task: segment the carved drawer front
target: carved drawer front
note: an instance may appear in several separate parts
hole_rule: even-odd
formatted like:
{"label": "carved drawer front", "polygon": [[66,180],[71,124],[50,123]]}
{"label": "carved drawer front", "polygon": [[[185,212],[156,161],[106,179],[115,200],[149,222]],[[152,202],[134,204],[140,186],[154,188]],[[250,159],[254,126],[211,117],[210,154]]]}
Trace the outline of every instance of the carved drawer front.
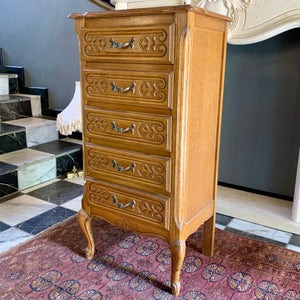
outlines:
{"label": "carved drawer front", "polygon": [[125,190],[121,188],[117,188],[113,186],[97,181],[87,180],[85,187],[88,197],[88,201],[93,205],[104,207],[115,213],[121,214],[125,214],[129,216],[136,216],[137,221],[140,222],[146,220],[149,222],[164,228],[168,228],[169,204],[169,198],[166,197],[156,196],[155,197],[150,194],[143,194],[138,192]]}
{"label": "carved drawer front", "polygon": [[161,150],[170,150],[171,134],[167,132],[171,132],[171,117],[167,116],[161,116],[144,114],[121,112],[116,112],[96,109],[84,108],[85,132],[88,141],[89,137],[99,139],[107,144],[110,142],[115,142],[122,147],[122,143],[131,144],[132,146],[149,147]]}
{"label": "carved drawer front", "polygon": [[152,192],[156,192],[166,194],[170,191],[170,182],[169,177],[170,173],[169,169],[170,167],[169,158],[166,158],[158,156],[141,154],[127,151],[122,151],[107,147],[94,146],[90,145],[85,145],[85,169],[86,175],[124,185]]}
{"label": "carved drawer front", "polygon": [[86,97],[86,105],[98,106],[104,103],[110,103],[120,105],[136,105],[154,108],[172,108],[172,86],[173,74],[168,72],[140,72],[118,71],[101,71],[84,70],[83,73],[83,87]]}
{"label": "carved drawer front", "polygon": [[137,62],[167,63],[168,64],[173,63],[173,33],[174,35],[173,25],[162,25],[160,26],[136,27],[118,27],[91,29],[83,29],[81,33],[82,35],[82,60],[99,61]]}

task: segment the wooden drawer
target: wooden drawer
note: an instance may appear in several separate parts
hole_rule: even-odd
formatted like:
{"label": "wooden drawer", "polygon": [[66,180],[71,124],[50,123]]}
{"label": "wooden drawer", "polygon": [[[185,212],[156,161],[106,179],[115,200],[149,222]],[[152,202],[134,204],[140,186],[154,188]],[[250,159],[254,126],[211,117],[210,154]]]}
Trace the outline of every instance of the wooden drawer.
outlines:
{"label": "wooden drawer", "polygon": [[141,27],[115,27],[91,29],[84,29],[81,31],[82,39],[82,52],[81,50],[82,60],[86,61],[121,62],[129,63],[130,62],[142,63],[147,62],[165,64],[172,64],[174,55],[173,50],[174,35],[173,24],[168,25]]}
{"label": "wooden drawer", "polygon": [[141,154],[129,151],[121,150],[117,150],[113,148],[98,146],[88,144],[84,146],[85,154],[85,171],[87,176],[89,176],[135,188],[157,193],[161,193],[167,195],[170,191],[170,159],[163,157],[151,155]]}
{"label": "wooden drawer", "polygon": [[[104,208],[120,216],[125,214],[128,217],[132,216],[136,218],[137,223],[144,222],[150,223],[168,229],[169,225],[168,218],[169,220],[169,198],[160,196],[155,196],[149,193],[142,193],[132,189],[125,189],[118,186],[109,184],[96,180],[87,179],[85,186],[86,201],[92,205],[100,206],[103,210]],[[107,214],[103,212],[104,218]]]}
{"label": "wooden drawer", "polygon": [[97,107],[109,103],[122,106],[123,105],[139,106],[155,108],[172,108],[172,94],[173,72],[147,72],[102,70],[98,71],[88,70],[84,70],[82,73],[83,88],[85,95],[85,104]]}
{"label": "wooden drawer", "polygon": [[109,111],[89,108],[85,108],[83,111],[84,125],[85,129],[84,130],[87,141],[96,142],[110,146],[114,142],[114,146],[118,146],[122,147],[126,144],[130,144],[134,150],[137,147],[149,147],[153,149],[170,151],[171,147],[171,116],[160,116],[147,114]]}

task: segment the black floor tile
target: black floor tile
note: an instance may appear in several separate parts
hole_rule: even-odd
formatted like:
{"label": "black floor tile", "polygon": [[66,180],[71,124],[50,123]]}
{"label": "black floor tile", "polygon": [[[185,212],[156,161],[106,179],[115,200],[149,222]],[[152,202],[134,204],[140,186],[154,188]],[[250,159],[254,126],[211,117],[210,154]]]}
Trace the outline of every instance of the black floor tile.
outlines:
{"label": "black floor tile", "polygon": [[225,230],[232,233],[242,236],[247,237],[252,239],[261,241],[267,243],[279,246],[285,247],[286,245],[285,243],[278,241],[274,240],[259,236],[245,232],[233,228],[227,227],[226,226]]}
{"label": "black floor tile", "polygon": [[31,149],[34,149],[40,151],[45,152],[56,155],[62,155],[66,153],[73,152],[77,150],[79,150],[83,147],[81,145],[68,142],[59,140],[55,140],[57,141],[54,141],[35,146],[31,147]]}
{"label": "black floor tile", "polygon": [[290,244],[300,247],[300,235],[294,234],[293,234],[290,240],[289,244]]}
{"label": "black floor tile", "polygon": [[55,204],[60,205],[66,202],[83,194],[83,186],[65,181],[66,180],[62,180],[55,182],[46,186],[33,191],[29,193],[28,194],[32,196]]}
{"label": "black floor tile", "polygon": [[37,234],[46,229],[56,224],[57,223],[61,222],[70,217],[76,214],[76,212],[62,207],[57,207],[55,208],[35,217],[17,225],[15,227],[29,233],[33,235]]}
{"label": "black floor tile", "polygon": [[5,230],[10,228],[10,226],[4,223],[0,222],[0,232],[1,232]]}
{"label": "black floor tile", "polygon": [[74,165],[77,169],[82,169],[83,167],[83,160],[82,155],[82,151],[81,149],[75,152],[71,153],[70,153],[60,156],[56,158],[56,166],[57,176],[60,176],[67,173],[72,171]]}
{"label": "black floor tile", "polygon": [[229,223],[233,218],[225,215],[219,214],[217,212],[216,217],[216,223],[224,226],[227,226]]}

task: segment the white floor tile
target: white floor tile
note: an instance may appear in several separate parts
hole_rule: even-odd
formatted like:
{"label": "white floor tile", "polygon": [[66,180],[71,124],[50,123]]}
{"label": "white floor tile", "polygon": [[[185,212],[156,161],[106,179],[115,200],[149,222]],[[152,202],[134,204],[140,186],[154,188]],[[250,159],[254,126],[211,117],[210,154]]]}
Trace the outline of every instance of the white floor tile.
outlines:
{"label": "white floor tile", "polygon": [[6,202],[0,203],[0,221],[1,221],[11,226],[14,226],[29,219],[47,211],[57,206],[56,205],[33,197],[28,195],[22,195]]}
{"label": "white floor tile", "polygon": [[29,239],[32,235],[16,228],[10,228],[0,233],[0,253],[8,250],[12,247]]}
{"label": "white floor tile", "polygon": [[225,230],[226,226],[222,225],[216,223],[215,225],[215,229],[216,228],[220,229]]}
{"label": "white floor tile", "polygon": [[287,232],[281,231],[271,228],[256,224],[241,220],[237,219],[233,219],[227,226],[235,229],[260,236],[279,241],[284,243],[288,243],[292,235],[292,234]]}
{"label": "white floor tile", "polygon": [[80,197],[77,197],[67,202],[62,205],[61,206],[74,211],[78,212],[81,208],[81,204],[82,196],[78,196]]}
{"label": "white floor tile", "polygon": [[292,250],[299,252],[300,252],[300,247],[293,245],[287,245],[286,248]]}

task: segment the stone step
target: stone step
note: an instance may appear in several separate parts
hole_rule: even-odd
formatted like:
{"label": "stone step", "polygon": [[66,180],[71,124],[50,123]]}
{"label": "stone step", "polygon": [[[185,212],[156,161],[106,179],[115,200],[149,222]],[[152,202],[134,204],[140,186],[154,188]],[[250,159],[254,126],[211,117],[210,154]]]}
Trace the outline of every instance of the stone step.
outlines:
{"label": "stone step", "polygon": [[48,181],[72,171],[74,164],[77,169],[82,169],[82,148],[81,144],[63,140],[57,140],[32,147],[0,155],[0,197],[29,188],[35,185]]}
{"label": "stone step", "polygon": [[19,89],[18,82],[18,75],[16,74],[5,74],[1,73],[0,76],[0,96],[14,93],[18,93]]}
{"label": "stone step", "polygon": [[27,147],[26,138],[26,128],[24,127],[12,125],[4,123],[0,123],[0,154],[3,154],[8,153],[14,151],[23,149]]}
{"label": "stone step", "polygon": [[43,118],[33,117],[29,117],[27,118],[19,119],[3,122],[1,124],[6,124],[23,127],[26,129],[26,139],[27,147],[30,147],[41,144],[56,140],[58,140],[58,133],[56,127],[56,121]]}
{"label": "stone step", "polygon": [[35,95],[19,94],[12,94],[10,95],[4,95],[0,96],[0,117],[2,121],[8,121],[28,117],[32,117],[32,116],[36,117],[41,116],[41,101],[40,96]]}

